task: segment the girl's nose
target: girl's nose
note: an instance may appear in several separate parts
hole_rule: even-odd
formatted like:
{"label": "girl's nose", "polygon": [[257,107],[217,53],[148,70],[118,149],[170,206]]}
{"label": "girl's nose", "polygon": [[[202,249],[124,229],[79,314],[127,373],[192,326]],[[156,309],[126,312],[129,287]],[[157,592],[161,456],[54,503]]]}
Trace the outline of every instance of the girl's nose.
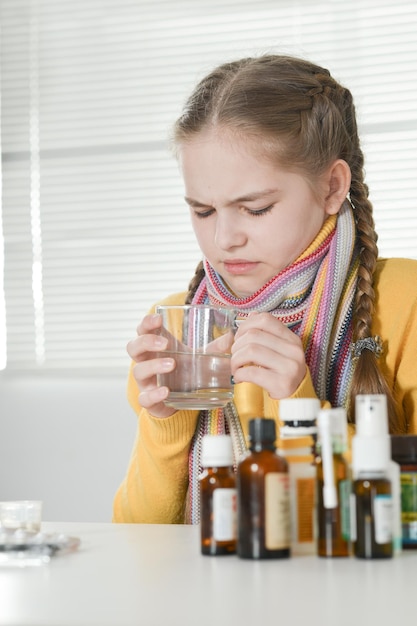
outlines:
{"label": "girl's nose", "polygon": [[247,236],[239,218],[236,214],[228,210],[225,214],[217,213],[216,220],[215,243],[219,249],[227,250],[231,248],[243,246],[247,240]]}

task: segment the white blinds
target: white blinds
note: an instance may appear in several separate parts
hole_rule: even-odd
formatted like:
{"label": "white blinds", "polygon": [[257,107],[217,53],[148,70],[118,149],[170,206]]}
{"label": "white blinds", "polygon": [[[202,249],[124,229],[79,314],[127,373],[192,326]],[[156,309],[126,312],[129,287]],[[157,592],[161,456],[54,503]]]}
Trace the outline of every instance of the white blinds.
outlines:
{"label": "white blinds", "polygon": [[[1,208],[4,250],[0,251],[0,366],[12,373],[24,370],[118,372],[128,368],[125,346],[148,307],[166,294],[185,289],[200,256],[190,228],[177,166],[167,147],[168,132],[187,94],[197,80],[218,63],[245,55],[275,52],[303,55],[327,67],[354,92],[366,156],[367,178],[375,208],[381,254],[417,257],[417,110],[417,6],[414,0],[394,3],[383,0],[317,1],[307,0],[0,0],[1,38],[1,101],[2,189]],[[2,251],[4,255],[4,282],[1,273]]]}

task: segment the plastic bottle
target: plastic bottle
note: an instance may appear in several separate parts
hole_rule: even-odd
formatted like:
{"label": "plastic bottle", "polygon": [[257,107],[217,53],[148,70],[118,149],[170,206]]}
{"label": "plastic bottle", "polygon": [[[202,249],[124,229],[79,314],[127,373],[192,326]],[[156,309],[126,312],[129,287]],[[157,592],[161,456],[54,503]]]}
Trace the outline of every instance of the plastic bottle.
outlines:
{"label": "plastic bottle", "polygon": [[403,549],[417,549],[417,435],[391,435],[392,459],[399,464],[400,468],[401,504],[402,540],[402,545]]}
{"label": "plastic bottle", "polygon": [[202,440],[202,449],[201,464],[205,468],[200,477],[201,509],[201,552],[205,555],[221,555],[232,554],[236,552],[237,529],[237,508],[236,481],[233,466],[232,438],[228,435],[205,435]]}
{"label": "plastic bottle", "polygon": [[238,463],[237,474],[238,512],[238,538],[237,553],[240,558],[257,559],[285,558],[290,556],[290,511],[288,463],[275,451],[276,431],[275,421],[267,418],[252,418],[249,423],[249,453]]}
{"label": "plastic bottle", "polygon": [[393,507],[391,481],[389,477],[389,466],[391,457],[390,440],[388,433],[387,404],[385,395],[357,395],[356,400],[356,433],[352,441],[352,457],[353,487],[351,501],[351,535],[354,555],[359,558],[373,559],[382,558],[391,558],[393,554]]}
{"label": "plastic bottle", "polygon": [[[289,463],[291,516],[291,554],[296,555],[316,554],[316,486],[316,480],[315,445],[317,433],[317,415],[320,409],[320,401],[316,398],[287,398],[280,401],[279,409],[281,422],[279,448]],[[305,450],[308,439],[310,443],[310,448]],[[304,454],[300,453],[304,445]]]}
{"label": "plastic bottle", "polygon": [[317,487],[317,555],[323,557],[347,557],[350,553],[350,504],[351,482],[349,465],[343,454],[347,451],[347,417],[345,409],[341,408],[321,409],[317,417],[318,430]]}

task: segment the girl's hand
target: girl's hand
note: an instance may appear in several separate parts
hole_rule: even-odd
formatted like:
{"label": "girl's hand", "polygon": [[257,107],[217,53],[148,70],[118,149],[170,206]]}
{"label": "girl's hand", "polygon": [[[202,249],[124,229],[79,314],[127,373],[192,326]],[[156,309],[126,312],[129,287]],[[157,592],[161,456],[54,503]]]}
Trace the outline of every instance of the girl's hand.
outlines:
{"label": "girl's hand", "polygon": [[168,343],[168,338],[154,333],[161,327],[162,318],[159,314],[145,316],[137,329],[137,337],[129,342],[127,346],[128,355],[137,363],[133,368],[133,374],[140,390],[139,399],[141,406],[149,411],[154,417],[163,418],[168,417],[174,413],[175,409],[166,406],[164,402],[170,390],[166,387],[158,387],[156,377],[157,373],[165,373],[173,370],[175,366],[174,359],[155,354],[166,350]]}
{"label": "girl's hand", "polygon": [[246,382],[252,382],[267,390],[270,396],[275,399],[279,399],[291,396],[296,390],[305,376],[307,368],[302,343],[299,337],[269,313],[252,313],[249,317],[241,322],[235,336],[235,340],[232,349],[231,368],[235,383]]}

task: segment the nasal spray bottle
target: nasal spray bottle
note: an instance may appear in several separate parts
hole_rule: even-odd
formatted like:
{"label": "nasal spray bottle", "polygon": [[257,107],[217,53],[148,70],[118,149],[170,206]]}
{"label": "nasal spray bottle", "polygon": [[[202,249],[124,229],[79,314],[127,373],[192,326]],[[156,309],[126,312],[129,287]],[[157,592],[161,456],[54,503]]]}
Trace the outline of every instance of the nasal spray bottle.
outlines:
{"label": "nasal spray bottle", "polygon": [[317,545],[317,555],[323,557],[348,557],[350,553],[350,501],[351,485],[349,465],[343,454],[347,451],[347,417],[345,408],[320,409],[317,419],[318,431],[317,456],[317,526],[318,530]]}
{"label": "nasal spray bottle", "polygon": [[399,538],[394,536],[394,529],[397,529],[396,517],[400,518],[399,487],[399,474],[395,472],[391,459],[391,445],[388,428],[387,404],[385,395],[375,394],[373,395],[357,395],[356,400],[356,434],[352,440],[352,462],[353,484],[351,500],[351,535],[354,555],[359,558],[373,559],[384,558],[391,558],[400,545]]}

